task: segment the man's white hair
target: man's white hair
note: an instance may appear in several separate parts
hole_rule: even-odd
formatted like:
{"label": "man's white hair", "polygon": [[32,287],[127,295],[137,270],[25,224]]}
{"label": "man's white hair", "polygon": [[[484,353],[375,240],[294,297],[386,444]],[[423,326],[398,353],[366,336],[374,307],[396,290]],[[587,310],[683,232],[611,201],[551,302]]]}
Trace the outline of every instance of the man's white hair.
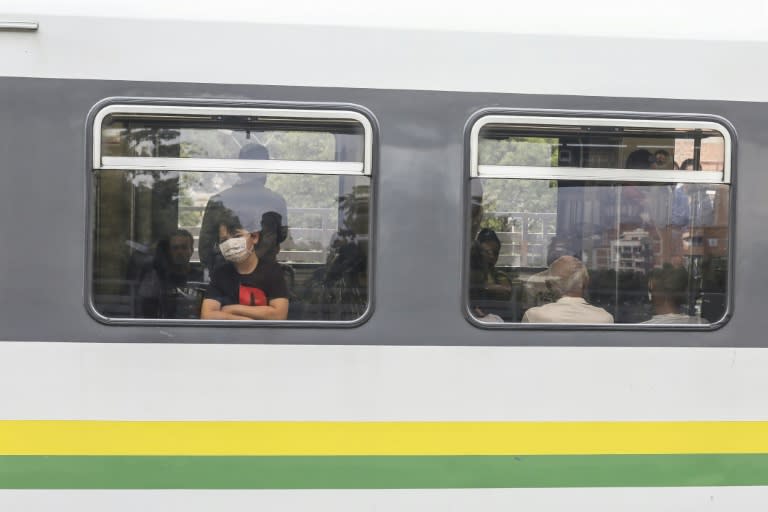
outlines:
{"label": "man's white hair", "polygon": [[562,295],[574,294],[581,294],[589,279],[589,275],[586,267],[581,261],[576,258],[567,256],[559,258],[552,265],[553,268],[557,266],[556,263],[564,258],[568,258],[568,274],[553,274],[553,283],[556,288]]}

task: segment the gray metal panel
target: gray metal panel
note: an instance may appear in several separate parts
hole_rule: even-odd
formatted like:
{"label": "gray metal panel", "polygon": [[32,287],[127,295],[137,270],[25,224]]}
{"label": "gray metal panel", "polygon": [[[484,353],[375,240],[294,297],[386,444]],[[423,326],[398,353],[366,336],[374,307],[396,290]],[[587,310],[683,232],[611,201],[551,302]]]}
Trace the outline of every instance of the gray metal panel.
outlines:
{"label": "gray metal panel", "polygon": [[[61,80],[0,78],[0,238],[5,241],[0,252],[0,340],[103,342],[271,343],[292,344],[666,346],[767,346],[762,334],[768,325],[761,298],[768,284],[762,256],[768,252],[768,241],[762,228],[768,218],[768,204],[763,197],[768,178],[761,170],[768,159],[768,104],[752,103],[408,91]],[[215,326],[208,327],[106,326],[89,316],[84,305],[86,226],[86,116],[99,100],[113,96],[195,98],[265,101],[332,102],[362,105],[372,111],[379,123],[379,164],[373,175],[377,200],[374,220],[375,312],[369,321],[355,329]],[[501,108],[631,111],[638,112],[692,112],[721,116],[732,122],[738,132],[738,164],[734,178],[739,195],[732,224],[740,231],[733,250],[733,319],[720,330],[709,332],[577,331],[481,330],[466,321],[463,311],[462,264],[466,225],[464,194],[466,177],[464,131],[468,119],[480,109]]]}

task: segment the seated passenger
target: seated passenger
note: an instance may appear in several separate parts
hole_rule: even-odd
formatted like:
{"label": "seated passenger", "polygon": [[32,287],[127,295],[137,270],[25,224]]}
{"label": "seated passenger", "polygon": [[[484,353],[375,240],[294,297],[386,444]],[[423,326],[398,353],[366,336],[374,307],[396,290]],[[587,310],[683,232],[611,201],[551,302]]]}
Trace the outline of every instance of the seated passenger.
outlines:
{"label": "seated passenger", "polygon": [[201,319],[248,320],[287,320],[289,305],[289,296],[282,268],[274,260],[260,257],[260,244],[265,222],[272,211],[264,214],[260,223],[254,218],[243,226],[235,216],[228,224],[223,223],[219,225],[219,249],[226,263],[214,269],[209,286],[202,304]]}
{"label": "seated passenger", "polygon": [[[554,302],[561,297],[559,290],[554,285],[554,278],[551,274],[549,268],[532,275],[525,281],[524,285],[523,308],[527,309],[549,303]],[[550,239],[546,254],[546,263],[548,267],[559,258],[567,255],[576,257],[578,253],[576,247],[580,245],[580,241],[578,235],[566,236],[562,236],[556,235]]]}
{"label": "seated passenger", "polygon": [[501,241],[493,230],[484,227],[479,233],[476,239],[478,253],[476,262],[472,268],[479,271],[480,282],[485,296],[489,299],[500,300],[511,300],[512,284],[509,276],[504,272],[496,268],[501,248]]}
{"label": "seated passenger", "polygon": [[343,211],[341,221],[343,227],[333,234],[329,243],[326,265],[314,271],[309,279],[305,282],[301,318],[305,320],[352,320],[362,317],[368,306],[367,273],[367,247],[368,199],[366,194],[353,193],[341,197],[339,203]]}
{"label": "seated passenger", "polygon": [[190,265],[190,259],[194,250],[194,241],[192,235],[186,230],[180,229],[172,233],[170,237],[159,242],[151,265],[141,277],[138,289],[140,315],[145,318],[198,318],[202,299],[203,283],[203,270]]}
{"label": "seated passenger", "polygon": [[652,169],[656,164],[657,160],[647,149],[639,149],[632,152],[628,157],[625,165],[626,169]]}
{"label": "seated passenger", "polygon": [[[651,166],[652,169],[658,169],[662,170],[666,169],[670,169],[670,165],[674,163],[673,162],[669,152],[663,149],[658,149],[654,154],[654,160]],[[673,169],[675,167],[672,165]]]}
{"label": "seated passenger", "polygon": [[553,303],[528,309],[521,320],[525,323],[613,323],[613,316],[602,308],[589,305],[583,296],[589,282],[589,276],[586,268],[580,260],[572,256],[562,256],[553,262],[549,270],[554,285],[561,294],[561,298]]}
{"label": "seated passenger", "polygon": [[499,322],[508,308],[512,297],[513,287],[510,277],[504,272],[496,268],[501,248],[501,242],[493,230],[484,227],[478,234],[471,248],[470,263],[470,301],[472,310],[474,314],[485,321]]}
{"label": "seated passenger", "polygon": [[709,323],[704,319],[686,314],[683,309],[683,305],[687,302],[688,288],[688,272],[683,268],[665,264],[663,268],[654,270],[649,274],[648,287],[651,303],[655,314],[647,321],[642,323],[651,324],[704,324]]}

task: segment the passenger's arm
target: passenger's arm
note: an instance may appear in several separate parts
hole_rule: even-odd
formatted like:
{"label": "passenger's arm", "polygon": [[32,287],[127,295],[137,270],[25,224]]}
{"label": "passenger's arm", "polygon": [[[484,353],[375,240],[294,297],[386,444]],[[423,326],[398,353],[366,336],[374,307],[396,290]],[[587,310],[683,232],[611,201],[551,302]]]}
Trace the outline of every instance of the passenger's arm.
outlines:
{"label": "passenger's arm", "polygon": [[229,306],[222,307],[221,303],[213,299],[204,299],[202,304],[201,313],[201,319],[220,320],[248,320],[252,319],[251,317],[238,314],[234,312],[224,310]]}
{"label": "passenger's arm", "polygon": [[289,306],[289,300],[286,298],[276,298],[269,301],[269,304],[264,306],[252,306],[236,304],[224,306],[221,310],[223,312],[256,320],[283,320],[287,319]]}

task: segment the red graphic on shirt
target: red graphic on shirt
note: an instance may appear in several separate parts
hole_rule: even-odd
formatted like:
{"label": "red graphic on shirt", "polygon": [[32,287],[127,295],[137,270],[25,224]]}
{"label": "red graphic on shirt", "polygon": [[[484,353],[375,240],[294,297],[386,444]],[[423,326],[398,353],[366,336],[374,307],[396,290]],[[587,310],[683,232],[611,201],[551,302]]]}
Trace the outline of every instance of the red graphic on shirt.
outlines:
{"label": "red graphic on shirt", "polygon": [[263,306],[267,305],[267,298],[265,294],[261,289],[241,284],[239,288],[239,305],[256,306]]}

